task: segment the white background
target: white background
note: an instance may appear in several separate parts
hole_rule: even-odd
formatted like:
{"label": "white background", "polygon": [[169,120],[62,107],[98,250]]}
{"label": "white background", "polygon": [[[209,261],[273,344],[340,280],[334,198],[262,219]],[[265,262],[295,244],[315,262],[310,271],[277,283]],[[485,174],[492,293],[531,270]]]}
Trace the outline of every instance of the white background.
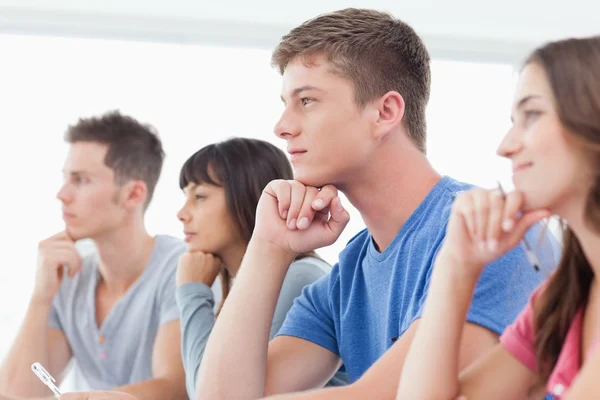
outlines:
{"label": "white background", "polygon": [[[156,127],[162,138],[167,157],[163,172],[147,217],[148,227],[152,233],[166,233],[182,237],[180,225],[175,216],[183,198],[178,187],[179,168],[188,156],[204,145],[233,136],[249,136],[271,141],[283,149],[284,145],[271,132],[282,108],[279,98],[280,77],[269,65],[270,54],[268,50],[79,39],[0,35],[2,58],[0,66],[0,133],[3,141],[0,163],[0,179],[3,188],[0,212],[0,239],[3,263],[0,267],[0,359],[10,345],[28,301],[33,282],[37,242],[61,229],[60,205],[54,196],[62,181],[61,169],[66,148],[62,140],[64,129],[79,117],[99,114],[112,109],[118,109]],[[495,150],[510,123],[510,105],[516,78],[513,68],[506,64],[478,64],[434,59],[432,95],[428,112],[429,135],[428,144],[430,159],[440,172],[478,185],[493,186],[498,179],[511,188],[509,164],[495,156]],[[319,252],[332,263],[345,242],[364,226],[356,210],[351,210],[352,220],[343,235],[334,245]]]}
{"label": "white background", "polygon": [[518,61],[534,46],[545,40],[581,35],[598,34],[598,15],[600,4],[597,0],[513,0],[491,1],[469,0],[431,0],[409,1],[385,0],[305,0],[297,2],[285,2],[274,0],[221,0],[217,2],[203,0],[0,0],[0,32],[19,32],[111,38],[169,41],[180,43],[210,43],[272,47],[281,35],[302,22],[319,14],[347,7],[367,7],[390,12],[413,26],[425,40],[428,47],[436,57],[451,57],[457,59]]}

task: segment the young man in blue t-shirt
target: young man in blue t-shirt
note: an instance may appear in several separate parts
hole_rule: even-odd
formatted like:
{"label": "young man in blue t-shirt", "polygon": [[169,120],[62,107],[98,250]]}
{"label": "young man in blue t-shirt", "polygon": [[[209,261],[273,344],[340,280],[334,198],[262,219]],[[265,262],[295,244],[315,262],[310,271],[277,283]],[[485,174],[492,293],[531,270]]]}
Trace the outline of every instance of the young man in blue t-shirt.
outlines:
{"label": "young man in blue t-shirt", "polygon": [[[472,186],[438,175],[425,156],[425,113],[430,87],[429,55],[419,36],[407,25],[389,15],[371,10],[346,9],[309,20],[286,35],[273,53],[273,62],[283,74],[282,99],[285,107],[274,133],[286,141],[298,181],[274,181],[265,189],[257,210],[256,228],[231,293],[213,329],[199,374],[197,399],[252,399],[272,394],[304,391],[322,386],[342,366],[354,383],[348,386],[297,394],[290,397],[339,399],[360,398],[394,399],[405,355],[419,323],[435,257],[443,241],[454,195]],[[500,333],[514,319],[542,278],[528,263],[523,250],[517,248],[487,267],[479,283],[464,331],[460,358],[462,367],[495,344]],[[348,243],[332,273],[306,289],[291,309],[278,336],[269,343],[269,329],[278,295],[289,265],[298,253],[329,245],[336,240],[350,218],[338,198],[338,188],[360,212],[367,228]],[[545,266],[553,266],[553,249],[538,254]],[[529,233],[534,244],[542,232],[536,227]]]}

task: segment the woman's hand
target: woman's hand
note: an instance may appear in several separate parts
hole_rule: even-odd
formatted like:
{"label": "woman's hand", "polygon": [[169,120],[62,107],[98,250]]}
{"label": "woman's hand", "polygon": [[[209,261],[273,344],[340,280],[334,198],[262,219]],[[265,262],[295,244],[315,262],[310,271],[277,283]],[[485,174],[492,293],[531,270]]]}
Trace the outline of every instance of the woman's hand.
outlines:
{"label": "woman's hand", "polygon": [[206,253],[199,251],[189,251],[182,254],[179,260],[176,277],[176,286],[179,287],[184,284],[194,282],[203,283],[210,287],[211,287],[219,274],[221,270],[222,266],[221,260],[210,253]]}
{"label": "woman's hand", "polygon": [[506,195],[499,189],[488,190],[480,189],[474,189],[458,195],[454,203],[446,232],[446,237],[440,253],[441,257],[449,257],[452,262],[448,265],[460,265],[470,273],[478,275],[486,265],[516,246],[523,238],[528,229],[535,223],[550,216],[549,211],[541,209],[519,215],[525,198],[521,192],[515,191]]}

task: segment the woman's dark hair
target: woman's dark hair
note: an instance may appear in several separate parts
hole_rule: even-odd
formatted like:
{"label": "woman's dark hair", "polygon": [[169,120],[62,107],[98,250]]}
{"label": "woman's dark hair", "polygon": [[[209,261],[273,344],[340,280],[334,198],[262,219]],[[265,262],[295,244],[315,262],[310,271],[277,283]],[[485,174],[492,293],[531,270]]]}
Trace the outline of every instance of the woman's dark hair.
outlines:
{"label": "woman's dark hair", "polygon": [[[586,38],[562,40],[550,43],[534,51],[524,65],[535,64],[543,69],[554,95],[558,116],[570,138],[581,147],[593,168],[595,176],[585,204],[584,214],[586,222],[591,229],[600,233],[600,40],[600,36]],[[535,349],[538,373],[543,382],[546,382],[555,366],[570,326],[578,310],[586,304],[594,274],[577,238],[569,227],[563,223],[563,254],[558,267],[549,279],[544,289],[534,301]]]}
{"label": "woman's dark hair", "polygon": [[[233,138],[225,141],[205,146],[190,157],[184,164],[180,172],[179,185],[181,189],[187,187],[189,183],[200,184],[208,184],[224,188],[227,207],[243,238],[249,243],[255,226],[256,209],[263,190],[270,181],[277,179],[293,180],[293,170],[284,152],[273,145],[261,140],[245,138]],[[229,293],[231,285],[231,276],[227,270],[223,268],[221,276],[223,300],[219,309],[221,309]],[[310,256],[317,257],[315,252],[299,254],[298,259]]]}

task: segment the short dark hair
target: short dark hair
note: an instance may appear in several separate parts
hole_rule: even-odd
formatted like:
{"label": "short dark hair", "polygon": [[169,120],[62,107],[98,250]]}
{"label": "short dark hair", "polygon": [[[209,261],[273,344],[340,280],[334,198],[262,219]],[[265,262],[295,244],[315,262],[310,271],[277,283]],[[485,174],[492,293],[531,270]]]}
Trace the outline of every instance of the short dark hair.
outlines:
{"label": "short dark hair", "polygon": [[181,189],[185,188],[189,183],[200,184],[204,183],[216,186],[223,187],[229,212],[245,240],[249,241],[254,230],[256,209],[263,190],[270,181],[277,179],[293,180],[293,171],[291,165],[284,152],[275,146],[262,140],[246,138],[232,138],[225,141],[208,145],[199,150],[188,159],[181,168],[179,183]]}
{"label": "short dark hair", "polygon": [[[289,180],[293,179],[293,172],[291,164],[283,151],[268,142],[256,139],[244,138],[231,138],[222,142],[207,145],[192,155],[183,165],[180,172],[179,187],[184,190],[190,183],[197,184],[207,184],[222,187],[224,191],[228,211],[240,231],[242,237],[249,243],[255,226],[257,205],[264,189],[272,180],[281,179]],[[229,294],[231,277],[225,268],[221,273],[222,299],[219,312]],[[298,254],[297,259],[308,257],[319,257],[314,251]]]}
{"label": "short dark hair", "polygon": [[430,68],[430,56],[422,40],[409,25],[395,18],[391,14],[367,9],[348,8],[343,10],[321,15],[305,22],[292,30],[282,38],[272,55],[272,63],[282,75],[289,62],[299,56],[308,64],[310,56],[321,55],[332,64],[334,72],[350,80],[355,85],[355,101],[360,106],[364,106],[370,101],[392,90],[401,94],[405,101],[405,125],[412,140],[422,152],[426,153],[426,122],[425,113],[430,94],[431,73]]}
{"label": "short dark hair", "polygon": [[80,118],[76,124],[69,126],[65,134],[65,141],[70,144],[81,142],[94,142],[107,145],[108,149],[105,158],[105,164],[114,171],[117,184],[123,184],[131,180],[143,180],[147,187],[147,197],[145,207],[149,204],[160,175],[165,155],[161,142],[155,129],[150,125],[141,123],[132,117],[123,115],[118,111],[110,111],[99,117]]}

